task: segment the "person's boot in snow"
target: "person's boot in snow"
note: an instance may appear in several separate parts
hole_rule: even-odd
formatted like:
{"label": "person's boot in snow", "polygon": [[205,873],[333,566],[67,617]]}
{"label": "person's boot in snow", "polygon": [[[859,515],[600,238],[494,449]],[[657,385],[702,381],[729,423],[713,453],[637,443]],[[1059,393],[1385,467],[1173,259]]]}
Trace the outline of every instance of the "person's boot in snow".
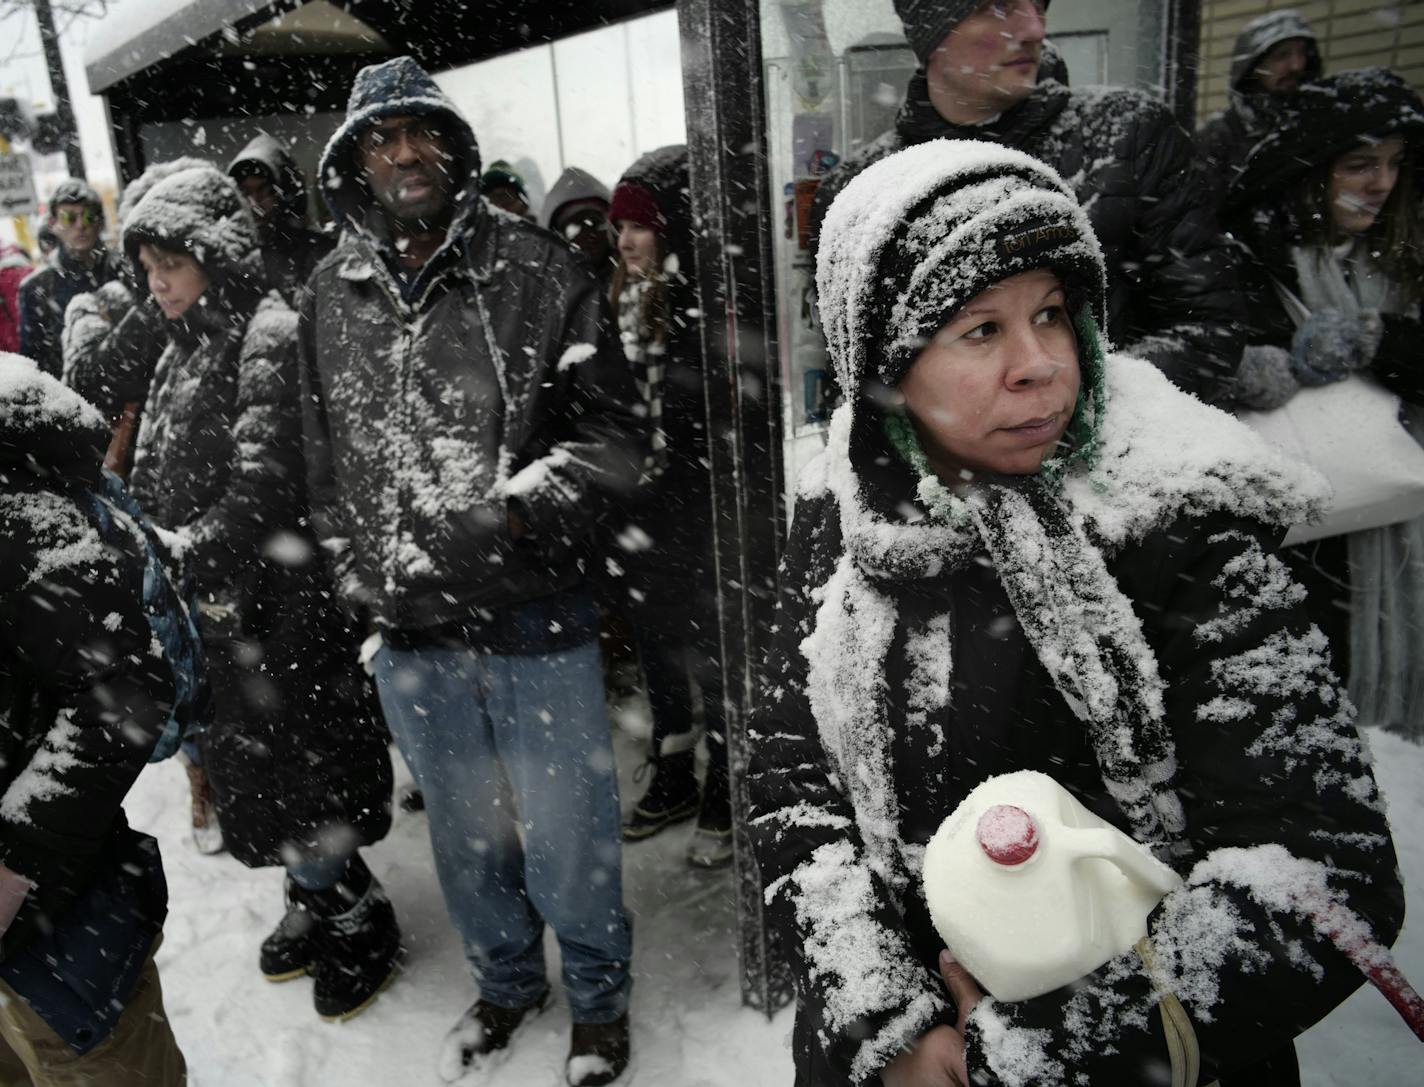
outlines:
{"label": "person's boot in snow", "polygon": [[686,858],[689,865],[701,868],[718,868],[730,863],[733,857],[733,838],[731,804],[727,769],[724,761],[717,765],[718,752],[725,752],[724,744],[709,745],[712,749],[712,759],[709,763],[696,829],[687,849]]}
{"label": "person's boot in snow", "polygon": [[622,836],[626,842],[639,841],[653,836],[670,826],[693,817],[698,812],[699,794],[695,771],[695,751],[689,751],[660,755],[653,764],[653,778],[646,793],[623,823]]}
{"label": "person's boot in snow", "polygon": [[339,883],[328,889],[314,892],[295,887],[293,896],[310,911],[318,925],[319,952],[311,972],[315,975],[314,1003],[317,1013],[326,1020],[347,1020],[364,1010],[394,977],[401,952],[400,932],[392,906],[382,887],[359,857],[353,857]]}
{"label": "person's boot in snow", "polygon": [[475,1002],[447,1034],[442,1047],[439,1070],[444,1081],[454,1082],[471,1070],[491,1067],[507,1058],[512,1040],[517,1033],[528,1025],[548,1004],[550,993],[546,990],[536,1001],[523,1007],[510,1009],[491,1004],[482,999]]}
{"label": "person's boot in snow", "polygon": [[315,918],[296,895],[296,886],[288,875],[285,890],[286,912],[280,922],[264,941],[260,950],[260,968],[265,978],[272,982],[282,982],[303,976],[312,970],[319,955],[319,931]]}
{"label": "person's boot in snow", "polygon": [[185,767],[190,788],[192,837],[198,852],[205,855],[213,855],[224,851],[225,845],[211,788],[204,769],[200,766],[188,762]]}
{"label": "person's boot in snow", "polygon": [[613,1022],[597,1024],[573,1023],[571,1046],[566,1068],[566,1078],[571,1087],[597,1087],[613,1083],[627,1067],[629,1060],[629,1022],[626,1014]]}

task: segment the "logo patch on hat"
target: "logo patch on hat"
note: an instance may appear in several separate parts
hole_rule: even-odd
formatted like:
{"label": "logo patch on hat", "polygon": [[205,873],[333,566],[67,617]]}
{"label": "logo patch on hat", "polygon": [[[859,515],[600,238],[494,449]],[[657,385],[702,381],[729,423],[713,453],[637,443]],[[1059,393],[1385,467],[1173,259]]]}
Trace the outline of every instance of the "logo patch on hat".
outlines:
{"label": "logo patch on hat", "polygon": [[1079,233],[1070,223],[1054,222],[1036,225],[1001,236],[997,241],[996,247],[1001,258],[1030,258],[1049,252],[1064,244],[1079,241]]}

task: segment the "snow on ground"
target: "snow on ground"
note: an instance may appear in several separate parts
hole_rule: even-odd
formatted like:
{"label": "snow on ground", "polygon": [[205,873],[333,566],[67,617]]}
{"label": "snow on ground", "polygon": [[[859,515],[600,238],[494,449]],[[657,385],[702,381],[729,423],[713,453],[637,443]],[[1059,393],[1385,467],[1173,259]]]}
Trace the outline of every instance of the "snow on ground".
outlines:
{"label": "snow on ground", "polygon": [[[172,761],[148,768],[126,805],[133,825],[160,838],[170,886],[171,909],[159,958],[166,1005],[189,1064],[192,1087],[361,1087],[399,1083],[406,1087],[440,1085],[436,1064],[441,1038],[476,995],[454,934],[447,920],[431,861],[424,815],[397,812],[391,834],[366,855],[394,901],[410,949],[404,971],[368,1012],[345,1024],[324,1024],[312,1011],[309,979],[271,985],[257,972],[257,946],[281,914],[281,874],[275,870],[248,871],[229,858],[199,856],[188,841],[187,781],[179,763]],[[625,896],[634,917],[633,1065],[623,1087],[784,1087],[792,1082],[789,1009],[770,1020],[740,1005],[735,944],[735,909],[730,872],[704,873],[688,869],[682,858],[691,823],[625,850]],[[1304,1087],[1393,1087],[1418,1082],[1420,1047],[1381,997],[1367,987],[1299,1041]],[[1424,901],[1424,748],[1372,730],[1378,777],[1391,802],[1391,819],[1412,904]],[[560,999],[520,1039],[508,1062],[487,1076],[466,1079],[493,1087],[559,1087],[570,1029],[567,1006]],[[1424,987],[1424,923],[1408,924],[1395,953],[1407,976]],[[643,747],[622,731],[617,740],[625,808],[642,792],[630,779]],[[556,946],[548,940],[549,962],[557,963]],[[398,783],[409,781],[398,762]]]}

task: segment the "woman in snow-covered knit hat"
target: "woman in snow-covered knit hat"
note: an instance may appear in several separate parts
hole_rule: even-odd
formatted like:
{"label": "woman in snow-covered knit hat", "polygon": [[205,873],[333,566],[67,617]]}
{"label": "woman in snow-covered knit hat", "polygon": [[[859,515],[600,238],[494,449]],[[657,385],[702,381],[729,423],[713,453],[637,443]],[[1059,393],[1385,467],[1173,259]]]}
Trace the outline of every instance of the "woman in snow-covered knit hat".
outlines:
{"label": "woman in snow-covered knit hat", "polygon": [[[802,475],[783,574],[777,645],[763,701],[750,726],[749,833],[799,997],[793,1041],[798,1084],[1016,1083],[1140,1082],[1143,1068],[1231,1084],[1292,1083],[1291,1038],[1357,988],[1362,977],[1311,917],[1330,910],[1358,920],[1363,943],[1382,956],[1401,925],[1402,897],[1381,802],[1321,638],[1274,550],[1286,527],[1318,509],[1322,484],[1228,416],[1181,392],[1147,362],[1108,352],[1100,333],[1105,286],[1098,244],[1069,187],[1043,163],[993,144],[935,140],[884,158],[849,183],[828,211],[818,256],[819,306],[845,401],[833,415],[827,449]],[[918,874],[926,842],[977,784],[1022,769],[1047,773],[1095,813],[1154,850],[1186,880],[1151,916],[1149,939],[1071,986],[1012,1004],[981,995],[958,964],[943,965]],[[1169,1051],[1162,1015],[1175,1023]]]}
{"label": "woman in snow-covered knit hat", "polygon": [[391,765],[355,655],[356,633],[336,605],[330,572],[307,526],[295,314],[266,281],[252,214],[232,179],[208,163],[176,170],[150,186],[124,223],[123,242],[141,286],[165,318],[168,343],[156,366],[140,427],[130,487],[150,518],[173,533],[197,592],[199,628],[208,651],[215,714],[195,745],[222,823],[222,840],[237,859],[250,866],[283,865],[287,870],[287,914],[261,948],[260,967],[272,981],[313,973],[315,1009],[325,1018],[346,1018],[365,1007],[393,973],[400,938],[391,904],[356,850],[383,837],[390,824]]}
{"label": "woman in snow-covered knit hat", "polygon": [[[1424,148],[1424,102],[1402,78],[1382,68],[1337,73],[1302,88],[1294,105],[1252,152],[1233,188],[1227,225],[1247,249],[1241,271],[1251,322],[1234,389],[1239,407],[1266,411],[1284,405],[1304,387],[1332,385],[1357,375],[1398,395],[1401,415],[1414,434],[1424,433],[1424,359],[1420,358],[1421,304],[1424,300],[1424,208],[1421,204],[1420,170]],[[1417,735],[1424,713],[1424,662],[1418,648],[1424,629],[1424,517],[1293,546],[1287,553],[1296,574],[1312,591],[1313,618],[1332,640],[1362,723],[1384,725]]]}
{"label": "woman in snow-covered knit hat", "polygon": [[[696,867],[715,867],[731,862],[732,828],[716,611],[703,364],[692,246],[687,150],[675,144],[644,154],[626,171],[614,189],[609,215],[617,231],[618,257],[610,296],[624,349],[651,429],[640,486],[615,523],[621,540],[635,527],[648,546],[612,552],[619,571],[609,579],[614,607],[632,621],[653,717],[652,780],[623,825],[626,841],[649,839],[669,826],[696,816],[699,821],[685,856]],[[699,792],[694,760],[698,733],[689,676],[696,676],[709,759],[705,785]]]}

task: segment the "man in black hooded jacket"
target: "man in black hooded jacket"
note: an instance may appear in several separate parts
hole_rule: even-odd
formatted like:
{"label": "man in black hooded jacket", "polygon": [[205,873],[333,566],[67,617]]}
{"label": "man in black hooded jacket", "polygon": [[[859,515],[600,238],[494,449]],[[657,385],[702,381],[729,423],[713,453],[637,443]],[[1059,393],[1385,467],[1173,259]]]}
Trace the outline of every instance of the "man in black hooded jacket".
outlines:
{"label": "man in black hooded jacket", "polygon": [[479,194],[480,154],[473,132],[432,79],[408,56],[361,70],[352,89],[346,120],[325,149],[319,170],[325,198],[343,233],[337,249],[315,270],[303,301],[301,328],[308,464],[318,530],[344,558],[347,592],[370,608],[382,635],[372,660],[384,715],[424,795],[446,905],[479,980],[481,996],[446,1039],[440,1070],[450,1081],[489,1061],[549,998],[541,936],[546,922],[557,935],[574,1029],[566,1077],[576,1087],[613,1082],[627,1064],[630,930],[622,902],[618,804],[597,640],[597,609],[586,581],[588,535],[616,492],[631,490],[638,476],[642,430],[630,406],[637,396],[610,328],[598,281],[572,249],[538,227],[494,210]]}
{"label": "man in black hooded jacket", "polygon": [[1236,297],[1236,258],[1217,225],[1207,189],[1194,165],[1193,141],[1163,104],[1138,91],[1124,88],[1069,89],[1054,81],[1038,82],[1047,0],[984,3],[979,0],[895,0],[908,39],[920,62],[894,129],[854,153],[822,182],[813,207],[813,230],[845,184],[872,163],[902,148],[938,138],[983,140],[1020,150],[1050,165],[1076,190],[1102,245],[1109,275],[1109,335],[1122,349],[1152,362],[1180,387],[1211,403],[1222,398],[1240,357],[1242,312]]}
{"label": "man in black hooded jacket", "polygon": [[334,239],[308,227],[306,187],[300,170],[287,147],[267,133],[258,133],[229,164],[228,172],[244,195],[256,221],[264,268],[269,282],[293,308],[299,305],[299,294],[316,266],[335,246]]}
{"label": "man in black hooded jacket", "polygon": [[1226,197],[1229,186],[1243,168],[1252,148],[1274,128],[1281,105],[1287,103],[1303,83],[1314,81],[1322,74],[1323,66],[1314,29],[1295,10],[1272,11],[1248,22],[1234,43],[1231,60],[1228,107],[1206,119],[1198,129],[1197,140],[1204,175],[1212,187],[1218,211]]}

